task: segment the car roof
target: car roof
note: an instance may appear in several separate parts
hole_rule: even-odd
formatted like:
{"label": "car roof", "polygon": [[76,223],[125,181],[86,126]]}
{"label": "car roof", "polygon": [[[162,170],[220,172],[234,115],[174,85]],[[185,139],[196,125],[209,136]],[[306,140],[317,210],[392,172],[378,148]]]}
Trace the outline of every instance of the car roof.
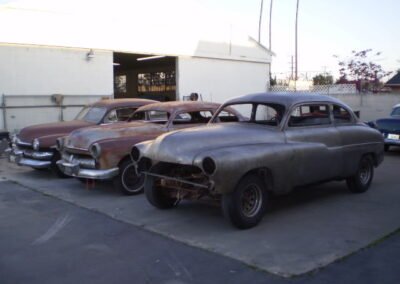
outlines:
{"label": "car roof", "polygon": [[211,109],[215,110],[219,108],[220,104],[216,103],[196,101],[172,101],[170,102],[162,102],[156,103],[149,105],[144,106],[138,109],[137,111],[147,111],[151,110],[164,111],[171,113],[175,112],[188,111],[193,111],[205,109]]}
{"label": "car roof", "polygon": [[92,106],[101,107],[105,107],[109,109],[119,107],[140,107],[144,105],[155,103],[158,103],[158,101],[145,99],[132,98],[128,98],[126,99],[102,99],[90,105]]}
{"label": "car roof", "polygon": [[400,104],[397,104],[393,106],[393,109],[396,108],[400,107]]}
{"label": "car roof", "polygon": [[293,105],[300,103],[315,102],[327,102],[334,103],[342,105],[349,107],[338,99],[328,96],[322,95],[315,93],[295,92],[268,92],[262,93],[250,94],[234,98],[227,101],[224,103],[227,104],[245,102],[271,103],[285,105],[287,109]]}

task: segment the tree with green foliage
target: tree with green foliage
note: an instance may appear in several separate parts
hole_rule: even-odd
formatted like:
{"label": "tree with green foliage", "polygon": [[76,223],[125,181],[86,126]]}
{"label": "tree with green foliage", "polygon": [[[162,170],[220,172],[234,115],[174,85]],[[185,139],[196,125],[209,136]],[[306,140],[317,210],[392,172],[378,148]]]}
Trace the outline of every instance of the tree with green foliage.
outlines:
{"label": "tree with green foliage", "polygon": [[332,75],[324,74],[319,74],[313,77],[313,85],[329,85],[333,84],[333,77]]}

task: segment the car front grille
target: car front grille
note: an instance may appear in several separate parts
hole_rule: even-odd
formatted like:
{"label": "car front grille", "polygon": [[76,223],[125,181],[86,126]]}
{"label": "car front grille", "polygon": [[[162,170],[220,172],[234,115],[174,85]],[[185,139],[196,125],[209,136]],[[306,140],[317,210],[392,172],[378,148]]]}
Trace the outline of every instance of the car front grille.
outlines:
{"label": "car front grille", "polygon": [[87,155],[71,153],[67,150],[62,153],[62,159],[67,162],[74,164],[78,164],[80,167],[90,169],[95,169],[96,167],[96,161],[91,156]]}

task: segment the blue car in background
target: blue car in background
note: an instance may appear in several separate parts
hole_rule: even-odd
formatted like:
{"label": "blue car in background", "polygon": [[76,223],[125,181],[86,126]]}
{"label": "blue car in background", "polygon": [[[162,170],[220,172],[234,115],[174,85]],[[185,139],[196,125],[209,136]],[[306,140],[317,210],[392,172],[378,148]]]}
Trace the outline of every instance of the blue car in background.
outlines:
{"label": "blue car in background", "polygon": [[400,104],[394,106],[392,111],[390,115],[390,117],[376,120],[375,127],[381,132],[384,137],[385,145],[385,151],[389,151],[390,147],[393,146],[400,146]]}

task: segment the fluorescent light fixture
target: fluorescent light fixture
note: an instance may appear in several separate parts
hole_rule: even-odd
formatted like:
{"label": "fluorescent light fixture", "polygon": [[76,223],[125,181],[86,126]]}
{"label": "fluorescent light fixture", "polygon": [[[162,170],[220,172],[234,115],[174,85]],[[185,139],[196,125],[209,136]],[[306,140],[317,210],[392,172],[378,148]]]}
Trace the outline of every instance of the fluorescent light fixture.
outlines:
{"label": "fluorescent light fixture", "polygon": [[113,63],[113,66],[120,66],[122,64],[118,63]]}
{"label": "fluorescent light fixture", "polygon": [[153,56],[145,57],[137,58],[137,61],[141,61],[150,60],[162,58],[167,57],[162,55],[156,55],[158,56]]}

